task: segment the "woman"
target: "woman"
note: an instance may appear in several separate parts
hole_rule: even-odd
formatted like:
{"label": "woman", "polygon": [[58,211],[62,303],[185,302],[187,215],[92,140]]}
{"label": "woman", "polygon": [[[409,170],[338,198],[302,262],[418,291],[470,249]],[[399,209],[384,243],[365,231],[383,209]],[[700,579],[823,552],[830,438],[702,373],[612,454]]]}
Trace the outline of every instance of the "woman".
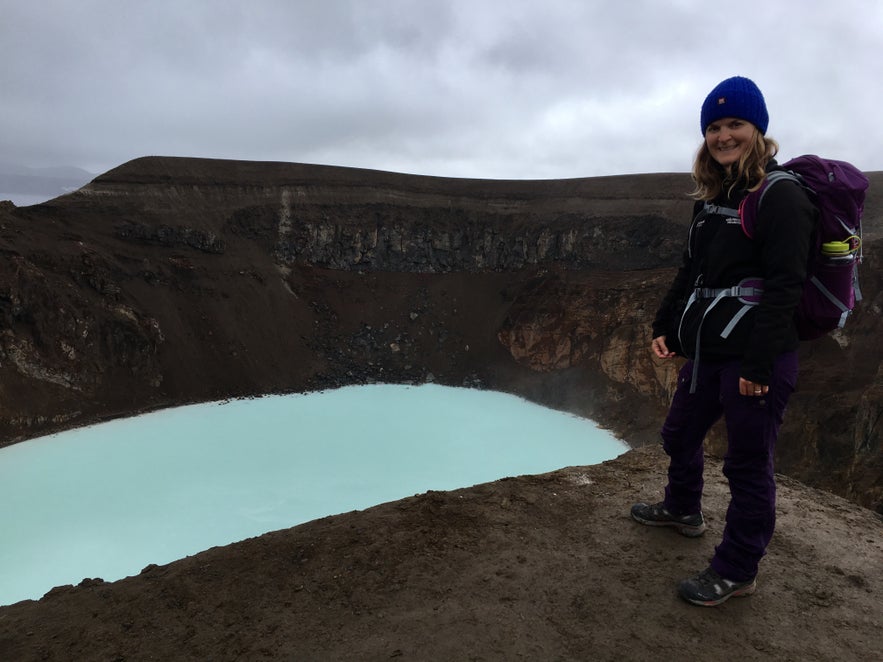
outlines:
{"label": "woman", "polygon": [[690,359],[680,371],[670,410],[661,430],[663,446],[670,459],[664,499],[656,504],[634,504],[631,517],[645,525],[669,526],[689,537],[702,535],[706,528],[701,508],[704,435],[722,415],[726,421],[727,445],[723,471],[729,481],[731,495],[723,536],[707,569],[679,584],[679,595],[691,603],[708,606],[755,591],[758,565],[773,534],[775,519],[774,447],[787,402],[796,384],[798,336],[792,317],[801,295],[817,212],[804,190],[791,180],[767,189],[753,240],[746,236],[734,211],[745,196],[760,185],[766,172],[776,168],[777,143],[766,136],[768,113],[762,93],[751,80],[735,76],[716,85],[701,107],[701,128],[705,139],[698,152],[693,169],[696,202],[683,262],[653,322],[652,352],[662,360],[682,355]]}

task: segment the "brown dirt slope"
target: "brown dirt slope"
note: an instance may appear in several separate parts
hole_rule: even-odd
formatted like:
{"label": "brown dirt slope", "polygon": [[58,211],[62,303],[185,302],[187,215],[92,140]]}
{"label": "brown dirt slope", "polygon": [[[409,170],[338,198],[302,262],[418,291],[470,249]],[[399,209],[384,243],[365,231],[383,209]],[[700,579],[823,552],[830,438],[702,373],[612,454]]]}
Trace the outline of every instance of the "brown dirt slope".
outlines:
{"label": "brown dirt slope", "polygon": [[390,660],[644,660],[648,659],[765,660],[880,660],[880,624],[883,620],[883,528],[877,515],[835,496],[780,476],[778,529],[761,568],[758,593],[708,610],[682,603],[673,592],[678,579],[703,567],[720,537],[728,494],[717,460],[708,460],[705,505],[710,528],[702,539],[686,539],[671,531],[643,527],[628,519],[630,502],[656,498],[664,479],[665,457],[656,446],[633,451],[603,465],[569,468],[543,475],[515,477],[450,492],[431,492],[357,512],[341,514],[199,554],[109,585],[97,580],[54,590],[39,602],[28,601],[0,609],[0,660]]}

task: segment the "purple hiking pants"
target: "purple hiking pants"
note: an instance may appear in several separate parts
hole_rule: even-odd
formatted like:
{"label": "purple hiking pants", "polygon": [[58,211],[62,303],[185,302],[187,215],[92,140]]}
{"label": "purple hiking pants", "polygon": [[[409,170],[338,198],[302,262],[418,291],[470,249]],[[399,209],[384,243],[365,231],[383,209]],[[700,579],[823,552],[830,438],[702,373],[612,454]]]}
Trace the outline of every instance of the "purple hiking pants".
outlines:
{"label": "purple hiking pants", "polygon": [[681,369],[670,409],[661,431],[663,446],[670,459],[664,505],[673,514],[692,514],[700,511],[703,485],[703,441],[708,430],[723,415],[725,419],[728,443],[722,471],[729,481],[731,494],[722,541],[717,547],[711,565],[722,577],[738,582],[753,579],[774,531],[776,490],[773,459],[776,440],[788,400],[795,387],[798,370],[797,351],[784,353],[775,360],[768,394],[757,397],[739,395],[740,361],[701,362],[698,371],[696,393],[689,394],[693,363],[689,360]]}

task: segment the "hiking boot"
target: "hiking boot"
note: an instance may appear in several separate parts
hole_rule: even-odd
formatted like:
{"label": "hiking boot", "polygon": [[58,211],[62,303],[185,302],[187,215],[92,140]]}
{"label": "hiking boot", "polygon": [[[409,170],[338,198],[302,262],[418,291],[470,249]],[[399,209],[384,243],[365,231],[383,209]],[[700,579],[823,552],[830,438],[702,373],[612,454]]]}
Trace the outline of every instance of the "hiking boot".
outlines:
{"label": "hiking boot", "polygon": [[706,529],[704,518],[701,512],[687,515],[674,515],[665,508],[663,502],[651,505],[640,503],[634,504],[631,509],[631,517],[642,524],[653,526],[668,526],[673,527],[681,534],[688,537],[697,537],[702,535]]}
{"label": "hiking boot", "polygon": [[713,568],[709,567],[696,576],[682,581],[678,587],[678,592],[681,598],[693,604],[708,607],[720,604],[731,597],[749,596],[756,591],[756,580],[752,579],[745,582],[735,582],[722,578]]}

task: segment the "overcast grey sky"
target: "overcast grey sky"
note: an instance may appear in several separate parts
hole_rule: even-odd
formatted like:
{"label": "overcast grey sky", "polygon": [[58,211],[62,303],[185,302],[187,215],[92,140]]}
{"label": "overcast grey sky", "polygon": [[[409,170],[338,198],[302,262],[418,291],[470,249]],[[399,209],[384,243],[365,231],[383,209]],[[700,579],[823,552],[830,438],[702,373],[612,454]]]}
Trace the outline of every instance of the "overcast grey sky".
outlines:
{"label": "overcast grey sky", "polygon": [[433,175],[488,178],[556,178],[688,170],[700,140],[699,109],[706,94],[723,78],[740,74],[754,79],[765,93],[771,118],[768,134],[780,141],[783,159],[809,152],[852,161],[865,170],[883,170],[883,3],[876,0],[744,0],[732,3],[689,0],[0,0],[0,160],[33,167],[68,165],[99,173],[142,155],[170,155],[318,163]]}

